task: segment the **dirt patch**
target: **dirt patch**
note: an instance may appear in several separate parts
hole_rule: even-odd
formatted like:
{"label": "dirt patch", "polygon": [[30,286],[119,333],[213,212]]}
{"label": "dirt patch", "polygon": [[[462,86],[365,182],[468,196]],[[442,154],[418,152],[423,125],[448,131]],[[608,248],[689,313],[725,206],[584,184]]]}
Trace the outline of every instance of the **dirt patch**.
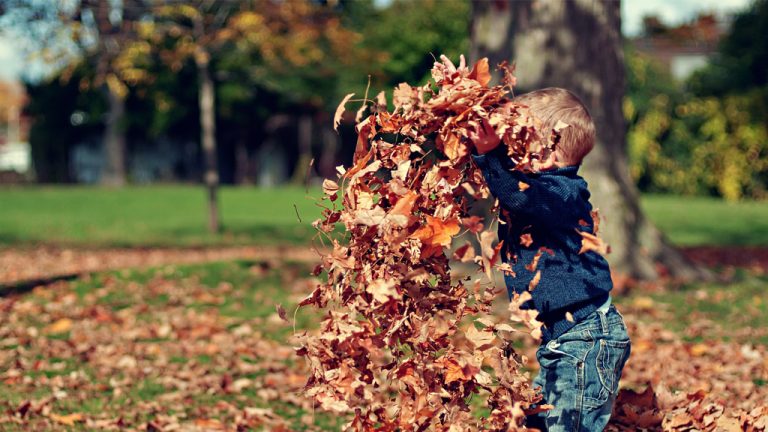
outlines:
{"label": "dirt patch", "polygon": [[750,247],[738,246],[698,246],[694,247],[688,247],[680,249],[686,257],[697,263],[710,267],[738,267],[763,272],[768,271],[768,247],[762,246],[754,246]]}
{"label": "dirt patch", "polygon": [[[153,267],[171,264],[190,264],[237,259],[258,260],[285,260],[305,262],[313,262],[319,259],[318,251],[309,246],[258,246],[215,248],[116,248],[94,249],[65,248],[50,246],[42,246],[33,248],[16,248],[0,249],[0,286],[13,286],[23,284],[42,284],[51,280],[72,277],[93,272],[146,267]],[[761,273],[768,272],[768,247],[710,246],[680,248],[682,252],[691,260],[710,268],[727,267],[738,267]]]}
{"label": "dirt patch", "polygon": [[160,248],[122,248],[100,249],[77,249],[44,246],[35,248],[17,249],[0,249],[0,285],[10,286],[38,281],[42,284],[48,279],[50,280],[96,272],[121,269],[154,267],[171,264],[190,264],[239,259],[273,261],[295,261],[310,262],[320,259],[318,254],[312,247],[278,246],[260,246],[217,248]]}

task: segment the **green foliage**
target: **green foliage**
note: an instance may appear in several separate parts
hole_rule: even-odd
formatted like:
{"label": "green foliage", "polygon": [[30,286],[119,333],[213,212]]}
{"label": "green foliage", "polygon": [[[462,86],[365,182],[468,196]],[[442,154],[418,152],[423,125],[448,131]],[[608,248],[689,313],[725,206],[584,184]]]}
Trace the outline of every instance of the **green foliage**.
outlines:
{"label": "green foliage", "polygon": [[[768,46],[765,42],[768,31],[768,0],[756,0],[749,9],[737,15],[732,22],[730,33],[722,40],[718,54],[712,60],[709,66],[695,73],[689,81],[688,85],[695,94],[703,96],[721,96],[731,93],[739,93],[748,92],[755,88],[768,88]],[[768,93],[764,93],[763,98],[767,97]]]}
{"label": "green foliage", "polygon": [[696,97],[685,93],[679,85],[656,64],[636,53],[628,50],[627,59],[629,91],[624,103],[625,116],[630,123],[628,138],[631,174],[644,191],[690,194],[713,194],[732,201],[745,197],[760,198],[765,196],[768,183],[768,130],[764,121],[768,113],[765,90],[757,88],[748,92],[717,97],[711,96]]}
{"label": "green foliage", "polygon": [[106,101],[101,92],[80,88],[80,80],[92,75],[92,70],[85,62],[73,68],[71,77],[65,80],[57,77],[35,83],[26,83],[26,91],[29,96],[29,101],[24,112],[35,119],[31,125],[29,139],[32,151],[32,157],[38,182],[72,182],[69,166],[70,151],[73,146],[85,139],[91,134],[97,133],[103,128],[100,120],[106,111]]}
{"label": "green foliage", "polygon": [[360,29],[363,36],[363,46],[370,50],[384,53],[378,68],[383,74],[383,82],[377,83],[388,89],[402,82],[417,83],[426,79],[435,60],[431,55],[438,56],[444,54],[454,59],[468,50],[469,34],[470,6],[469,1],[459,0],[396,0],[383,10],[372,10]]}

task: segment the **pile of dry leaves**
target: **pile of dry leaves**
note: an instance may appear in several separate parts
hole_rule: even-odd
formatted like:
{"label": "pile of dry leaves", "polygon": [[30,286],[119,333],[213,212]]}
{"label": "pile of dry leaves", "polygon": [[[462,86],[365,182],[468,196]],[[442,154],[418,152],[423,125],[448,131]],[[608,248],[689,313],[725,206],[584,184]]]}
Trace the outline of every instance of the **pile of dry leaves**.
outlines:
{"label": "pile of dry leaves", "polygon": [[[320,335],[306,335],[297,353],[307,358],[312,374],[305,389],[324,409],[355,414],[347,429],[364,430],[506,430],[522,425],[526,412],[538,398],[520,369],[519,357],[504,355],[514,329],[508,324],[493,324],[490,304],[499,291],[490,280],[492,269],[512,270],[497,261],[501,244],[493,245],[495,236],[477,216],[469,217],[469,203],[489,196],[480,171],[470,162],[473,142],[479,134],[492,128],[520,169],[526,169],[533,161],[546,156],[557,134],[542,139],[529,112],[507,98],[516,80],[504,65],[502,83],[493,87],[486,58],[469,70],[436,65],[432,72],[434,81],[419,88],[400,83],[393,95],[394,110],[390,112],[383,92],[358,111],[358,141],[352,168],[339,167],[339,182],[325,180],[324,191],[329,206],[315,225],[333,248],[315,272],[328,276],[301,305],[313,305],[326,311]],[[455,260],[478,265],[478,277],[452,281],[447,248],[454,238],[465,233],[476,236],[482,249],[478,255],[469,241],[452,255]],[[513,320],[525,323],[533,333],[540,332],[532,312],[516,309],[526,298],[512,302]],[[479,420],[467,400],[486,397],[489,416]],[[333,236],[337,223],[346,227],[342,240]],[[353,95],[347,95],[336,114],[340,119],[344,105]],[[461,329],[460,321],[477,323]],[[371,114],[361,118],[367,107]]]}
{"label": "pile of dry leaves", "polygon": [[[366,98],[356,117],[358,139],[352,168],[338,167],[339,181],[326,180],[323,185],[327,207],[315,224],[330,251],[313,273],[323,281],[299,306],[313,305],[325,313],[319,333],[300,333],[297,354],[306,358],[311,373],[304,390],[323,409],[350,416],[346,430],[420,431],[509,430],[524,429],[524,415],[548,407],[535,405],[541,400],[522,371],[527,357],[510,354],[510,339],[522,326],[511,327],[507,322],[522,323],[535,338],[541,332],[532,312],[518,309],[530,297],[518,296],[510,303],[508,320],[492,313],[491,304],[498,291],[491,279],[492,270],[511,271],[508,266],[497,262],[501,244],[493,245],[495,236],[479,217],[469,215],[469,205],[475,200],[488,198],[488,190],[469,154],[483,132],[498,136],[518,169],[528,170],[535,160],[545,160],[559,132],[537,130],[537,121],[524,108],[507,99],[516,81],[504,64],[501,85],[488,87],[491,78],[487,60],[480,60],[470,71],[437,64],[432,73],[434,81],[418,88],[401,83],[393,93],[394,110],[390,111],[383,91],[372,102]],[[740,409],[724,416],[724,404],[697,390],[672,394],[663,388],[640,395],[625,391],[618,402],[612,428],[629,429],[640,427],[674,430],[731,428],[764,429],[765,408]],[[477,265],[477,277],[452,278],[450,260]],[[445,254],[455,237],[474,234],[481,248],[479,255],[469,241],[449,256]],[[605,252],[605,245],[595,236],[583,238],[583,249]],[[339,121],[352,95],[347,95],[338,109],[335,121]],[[338,235],[337,224],[344,224],[344,233]],[[546,275],[538,274],[530,288]],[[478,409],[490,413],[481,417]]]}

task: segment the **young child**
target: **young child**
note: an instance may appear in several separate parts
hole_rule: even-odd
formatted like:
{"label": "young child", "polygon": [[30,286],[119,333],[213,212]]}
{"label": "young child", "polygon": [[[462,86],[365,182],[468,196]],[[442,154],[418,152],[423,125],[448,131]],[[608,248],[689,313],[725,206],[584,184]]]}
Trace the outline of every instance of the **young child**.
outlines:
{"label": "young child", "polygon": [[[579,254],[583,237],[577,231],[594,232],[587,184],[578,174],[579,165],[594,146],[595,127],[588,111],[577,97],[565,89],[547,88],[519,96],[513,101],[528,107],[533,115],[542,121],[541,131],[551,131],[559,121],[567,124],[550,158],[533,164],[533,173],[517,172],[495,133],[486,125],[471,135],[478,154],[472,157],[482,171],[491,192],[499,201],[502,209],[498,235],[504,242],[501,257],[513,267],[516,276],[504,275],[509,294],[526,292],[537,269],[541,271],[540,281],[531,291],[532,299],[522,306],[538,311],[538,320],[544,322],[542,343],[536,354],[541,369],[533,384],[542,388],[543,403],[555,405],[553,409],[528,418],[527,426],[552,431],[602,431],[610,417],[623,367],[630,353],[630,342],[623,319],[612,304],[609,294],[612,284],[608,263],[600,254],[590,251]],[[526,269],[542,246],[555,253],[541,253],[536,271]]]}

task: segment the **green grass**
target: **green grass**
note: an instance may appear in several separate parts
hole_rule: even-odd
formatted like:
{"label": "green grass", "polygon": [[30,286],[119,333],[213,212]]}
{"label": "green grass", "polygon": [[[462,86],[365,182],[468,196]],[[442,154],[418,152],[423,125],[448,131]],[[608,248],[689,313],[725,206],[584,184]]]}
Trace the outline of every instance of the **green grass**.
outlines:
{"label": "green grass", "polygon": [[172,185],[167,186],[129,187],[118,189],[77,186],[13,187],[0,189],[0,245],[11,245],[35,243],[101,246],[186,246],[224,244],[240,244],[303,243],[315,233],[310,223],[321,213],[316,201],[321,195],[320,190],[296,187],[266,188],[222,188],[220,194],[220,207],[223,233],[217,236],[207,233],[207,213],[204,189],[199,186]]}
{"label": "green grass", "polygon": [[[221,191],[221,217],[225,231],[218,236],[206,233],[206,203],[202,186],[169,186],[128,187],[121,189],[76,186],[17,187],[0,189],[0,245],[39,243],[102,246],[182,246],[262,243],[303,243],[315,233],[310,222],[319,216],[320,209],[313,199],[321,196],[320,190],[295,187],[284,187],[269,189],[244,187],[240,188],[224,187]],[[715,198],[649,195],[642,197],[642,206],[649,216],[677,245],[768,245],[768,202],[749,202],[729,203]]]}
{"label": "green grass", "polygon": [[644,195],[641,201],[642,208],[656,225],[666,233],[673,243],[686,246],[701,245],[715,245],[768,246],[768,201],[750,201],[730,203],[719,199],[707,197],[690,197],[651,195]]}
{"label": "green grass", "polygon": [[[201,186],[174,185],[166,186],[129,187],[118,189],[76,186],[13,187],[0,189],[0,246],[36,243],[97,246],[188,246],[289,243],[304,244],[315,232],[310,223],[321,214],[315,200],[321,196],[320,190],[295,187],[282,187],[270,189],[247,187],[226,187],[221,190],[221,218],[225,231],[218,236],[206,232],[206,207],[204,190]],[[649,216],[677,245],[768,245],[768,202],[749,202],[729,203],[715,198],[649,195],[642,197],[642,206]],[[297,209],[302,221],[297,218]]]}

